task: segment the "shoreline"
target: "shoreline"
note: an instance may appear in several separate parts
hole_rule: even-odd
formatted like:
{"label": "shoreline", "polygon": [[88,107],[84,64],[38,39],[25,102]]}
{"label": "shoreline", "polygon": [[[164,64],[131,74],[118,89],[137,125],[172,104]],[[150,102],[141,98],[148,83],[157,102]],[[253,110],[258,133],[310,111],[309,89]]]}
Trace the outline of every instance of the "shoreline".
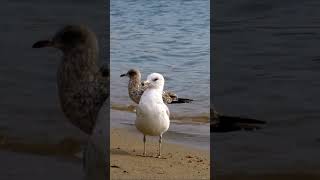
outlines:
{"label": "shoreline", "polygon": [[162,147],[162,158],[155,158],[158,151],[158,147],[157,138],[147,137],[147,142],[146,146],[147,152],[147,157],[142,157],[141,155],[143,151],[143,143],[141,138],[133,133],[128,131],[124,128],[110,128],[110,175],[111,179],[210,179],[210,152],[186,146],[169,143],[164,140]]}
{"label": "shoreline", "polygon": [[[201,112],[196,114],[184,114],[175,112],[171,112],[170,116],[170,120],[171,120],[176,123],[196,124],[206,124],[210,123],[210,111],[208,108],[208,113]],[[131,113],[135,113],[136,104],[128,104],[130,105],[115,103],[111,103],[111,110],[113,110]]]}
{"label": "shoreline", "polygon": [[[165,141],[174,144],[186,146],[193,148],[209,151],[210,149],[210,127],[206,124],[199,124],[179,123],[171,122],[169,130],[164,134]],[[135,118],[135,113],[133,113],[122,111],[115,110],[111,109],[110,114],[110,131],[114,128],[122,128],[136,136],[141,136],[140,132],[136,128],[134,124]]]}

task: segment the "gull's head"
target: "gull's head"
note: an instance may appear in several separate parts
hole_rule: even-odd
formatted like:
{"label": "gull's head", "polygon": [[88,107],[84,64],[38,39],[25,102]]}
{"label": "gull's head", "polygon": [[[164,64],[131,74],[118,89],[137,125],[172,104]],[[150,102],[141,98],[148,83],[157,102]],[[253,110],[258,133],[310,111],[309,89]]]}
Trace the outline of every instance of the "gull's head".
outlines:
{"label": "gull's head", "polygon": [[144,81],[144,85],[148,87],[149,88],[153,88],[163,90],[164,84],[165,81],[163,76],[161,74],[157,73],[153,73],[149,75],[148,76],[146,81]]}
{"label": "gull's head", "polygon": [[98,45],[97,40],[95,34],[91,31],[85,26],[81,25],[68,25],[63,28],[56,33],[51,39],[43,40],[37,42],[31,47],[35,48],[52,47],[57,48],[63,51],[64,52],[75,50],[85,50],[89,49],[96,50]]}
{"label": "gull's head", "polygon": [[141,74],[139,70],[137,69],[130,69],[127,73],[119,75],[121,76],[119,77],[126,77],[124,76],[131,78],[129,79],[136,78],[140,79],[141,78]]}

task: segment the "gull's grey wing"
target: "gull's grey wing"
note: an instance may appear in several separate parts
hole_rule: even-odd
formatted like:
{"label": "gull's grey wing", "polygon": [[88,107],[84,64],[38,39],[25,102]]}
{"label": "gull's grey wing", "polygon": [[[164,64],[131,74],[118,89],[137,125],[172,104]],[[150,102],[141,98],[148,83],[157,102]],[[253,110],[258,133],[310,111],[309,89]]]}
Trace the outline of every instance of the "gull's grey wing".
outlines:
{"label": "gull's grey wing", "polygon": [[140,110],[140,106],[136,106],[136,119],[140,119],[143,118],[143,114],[141,108]]}
{"label": "gull's grey wing", "polygon": [[170,112],[167,106],[165,104],[166,109],[166,113],[168,116],[170,120]]}

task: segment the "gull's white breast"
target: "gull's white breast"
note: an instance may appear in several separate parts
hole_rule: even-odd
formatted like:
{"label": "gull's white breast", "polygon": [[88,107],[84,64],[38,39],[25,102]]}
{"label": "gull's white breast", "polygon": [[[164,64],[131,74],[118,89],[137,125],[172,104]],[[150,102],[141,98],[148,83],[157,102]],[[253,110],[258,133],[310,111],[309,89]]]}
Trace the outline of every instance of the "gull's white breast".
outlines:
{"label": "gull's white breast", "polygon": [[162,134],[168,130],[170,122],[169,117],[169,111],[167,106],[163,103],[161,91],[154,89],[149,89],[145,91],[141,97],[139,104],[136,109],[136,119],[135,124],[138,130],[142,132],[143,134],[153,136],[157,136]]}

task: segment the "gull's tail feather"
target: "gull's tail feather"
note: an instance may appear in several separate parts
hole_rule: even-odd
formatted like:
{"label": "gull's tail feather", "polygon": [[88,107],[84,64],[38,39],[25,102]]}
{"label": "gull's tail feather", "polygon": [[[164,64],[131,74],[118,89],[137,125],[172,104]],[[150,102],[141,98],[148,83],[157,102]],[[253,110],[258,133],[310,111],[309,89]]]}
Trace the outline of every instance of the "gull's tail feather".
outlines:
{"label": "gull's tail feather", "polygon": [[194,100],[190,99],[184,98],[177,98],[177,99],[172,101],[170,104],[174,104],[185,103],[190,103]]}
{"label": "gull's tail feather", "polygon": [[242,130],[250,131],[254,130],[261,129],[266,122],[264,121],[254,119],[237,117],[229,116],[219,115],[219,119],[217,123],[212,123],[210,127],[210,132],[226,132]]}

